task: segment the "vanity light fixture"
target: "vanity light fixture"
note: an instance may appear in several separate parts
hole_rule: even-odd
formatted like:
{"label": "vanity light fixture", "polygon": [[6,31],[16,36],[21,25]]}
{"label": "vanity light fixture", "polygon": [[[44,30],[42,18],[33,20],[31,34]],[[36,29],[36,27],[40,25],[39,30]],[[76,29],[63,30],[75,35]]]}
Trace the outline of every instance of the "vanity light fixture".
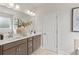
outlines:
{"label": "vanity light fixture", "polygon": [[27,10],[27,12],[24,12],[31,16],[35,16],[35,13],[30,11],[31,10]]}

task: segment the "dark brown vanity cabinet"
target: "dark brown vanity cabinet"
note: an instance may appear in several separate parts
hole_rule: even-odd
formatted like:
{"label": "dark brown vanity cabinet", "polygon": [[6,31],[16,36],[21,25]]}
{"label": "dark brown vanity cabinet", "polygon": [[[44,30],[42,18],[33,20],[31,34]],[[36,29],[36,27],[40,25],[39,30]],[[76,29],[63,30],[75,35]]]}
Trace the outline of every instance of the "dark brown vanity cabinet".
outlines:
{"label": "dark brown vanity cabinet", "polygon": [[18,45],[14,47],[10,48],[6,50],[3,50],[3,55],[26,55],[28,53],[26,51],[28,50],[25,48],[25,44],[21,44],[19,45]]}
{"label": "dark brown vanity cabinet", "polygon": [[1,54],[6,55],[23,55],[27,54],[27,40],[23,39],[24,40],[21,40],[14,42],[3,45],[2,51],[4,52]]}
{"label": "dark brown vanity cabinet", "polygon": [[40,47],[41,43],[41,35],[36,35],[38,36],[34,36],[27,38],[26,38],[16,41],[8,43],[1,45],[0,46],[0,55],[29,55]]}

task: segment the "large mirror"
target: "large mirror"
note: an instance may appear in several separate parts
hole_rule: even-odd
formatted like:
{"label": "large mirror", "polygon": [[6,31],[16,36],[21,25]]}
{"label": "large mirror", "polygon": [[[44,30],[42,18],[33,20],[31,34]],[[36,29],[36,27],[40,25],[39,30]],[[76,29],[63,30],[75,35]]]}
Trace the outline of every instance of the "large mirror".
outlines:
{"label": "large mirror", "polygon": [[[11,32],[11,34],[17,34],[17,29],[21,27],[21,26],[18,25],[23,25],[23,21],[26,22],[32,18],[32,17],[24,13],[19,11],[13,10],[4,6],[0,6],[0,33],[5,33],[3,34]],[[31,23],[26,23],[29,24]],[[24,24],[25,26],[25,23]]]}
{"label": "large mirror", "polygon": [[6,13],[2,12],[0,12],[0,33],[2,34],[3,33],[4,34],[9,32],[12,31],[12,19],[11,21],[12,17],[12,16]]}

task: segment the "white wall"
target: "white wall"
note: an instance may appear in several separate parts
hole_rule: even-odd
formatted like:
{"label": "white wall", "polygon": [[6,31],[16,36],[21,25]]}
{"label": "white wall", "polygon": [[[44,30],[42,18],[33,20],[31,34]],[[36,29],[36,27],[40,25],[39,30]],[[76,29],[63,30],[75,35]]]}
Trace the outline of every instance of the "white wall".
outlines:
{"label": "white wall", "polygon": [[[57,10],[55,12],[57,13],[58,19],[58,44],[59,54],[70,54],[74,52],[74,39],[79,39],[79,32],[72,32],[71,26],[72,28],[71,22],[72,24],[72,18],[71,20],[72,16],[72,10],[71,12],[72,8],[77,7],[79,7],[79,4],[53,4],[49,7],[42,6],[42,8],[40,8],[41,12],[40,15],[46,16],[44,15],[46,14],[43,15],[42,13],[46,12],[44,11],[47,10],[50,12],[50,10],[52,14],[52,10],[53,8],[57,8]],[[43,18],[38,19],[40,20],[40,25],[41,25]],[[54,20],[53,18],[52,20]],[[49,20],[49,19],[48,18],[48,20]],[[41,26],[41,28],[42,28],[42,27]]]}
{"label": "white wall", "polygon": [[[49,10],[45,9],[45,10],[41,12],[41,15],[39,15],[40,22],[42,25],[43,26],[42,29],[43,33],[42,31],[43,35],[43,46],[42,44],[43,48],[48,49],[54,51],[56,51],[56,11],[55,13],[56,8],[53,8]],[[52,9],[52,13],[51,11]],[[45,34],[44,35],[44,33],[45,33]]]}
{"label": "white wall", "polygon": [[59,41],[59,52],[61,53],[62,50],[62,53],[66,54],[70,54],[73,53],[74,49],[74,39],[79,39],[79,33],[77,32],[72,32],[72,28],[71,30],[72,26],[72,8],[77,7],[79,6],[78,4],[61,4],[63,5],[59,5],[58,10],[58,33],[59,37],[58,35]]}
{"label": "white wall", "polygon": [[[58,38],[59,42],[58,45],[59,43],[59,53],[64,53],[65,54],[72,53],[74,50],[74,39],[76,39],[78,37],[77,35],[78,34],[79,35],[78,33],[74,33],[74,31],[73,33],[71,27],[72,27],[71,23],[72,21],[71,16],[72,18],[71,13],[72,8],[64,7],[61,8],[61,6],[59,10],[58,8],[59,12],[58,17],[58,36],[59,40]],[[77,36],[77,37],[74,37],[76,36]]]}

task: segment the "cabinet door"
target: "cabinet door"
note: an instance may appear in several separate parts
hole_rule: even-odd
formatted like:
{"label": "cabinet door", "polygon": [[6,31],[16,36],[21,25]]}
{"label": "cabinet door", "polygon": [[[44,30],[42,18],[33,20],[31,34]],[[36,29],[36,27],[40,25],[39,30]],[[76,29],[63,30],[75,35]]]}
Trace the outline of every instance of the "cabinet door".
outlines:
{"label": "cabinet door", "polygon": [[21,44],[17,46],[17,55],[26,55],[27,54],[26,50],[27,51],[25,42],[24,44]]}
{"label": "cabinet door", "polygon": [[0,46],[0,56],[2,53],[2,46]]}
{"label": "cabinet door", "polygon": [[38,37],[36,35],[33,39],[33,51],[37,50],[38,46]]}
{"label": "cabinet door", "polygon": [[3,55],[16,55],[16,47],[13,47],[6,50],[3,50]]}
{"label": "cabinet door", "polygon": [[32,49],[32,37],[28,38],[27,42],[28,41],[27,43],[28,47],[27,45],[28,52],[27,50],[28,55],[32,53],[33,52]]}
{"label": "cabinet door", "polygon": [[0,50],[0,56],[1,54],[1,48]]}
{"label": "cabinet door", "polygon": [[32,47],[29,47],[28,50],[28,55],[32,54],[33,50],[32,52]]}
{"label": "cabinet door", "polygon": [[40,48],[41,42],[41,36],[40,34],[37,38],[37,48]]}
{"label": "cabinet door", "polygon": [[37,43],[36,39],[33,39],[33,50],[34,52],[37,48]]}
{"label": "cabinet door", "polygon": [[40,37],[42,36],[36,36],[34,37],[33,38],[33,51],[37,50],[40,46],[41,44],[41,38]]}

